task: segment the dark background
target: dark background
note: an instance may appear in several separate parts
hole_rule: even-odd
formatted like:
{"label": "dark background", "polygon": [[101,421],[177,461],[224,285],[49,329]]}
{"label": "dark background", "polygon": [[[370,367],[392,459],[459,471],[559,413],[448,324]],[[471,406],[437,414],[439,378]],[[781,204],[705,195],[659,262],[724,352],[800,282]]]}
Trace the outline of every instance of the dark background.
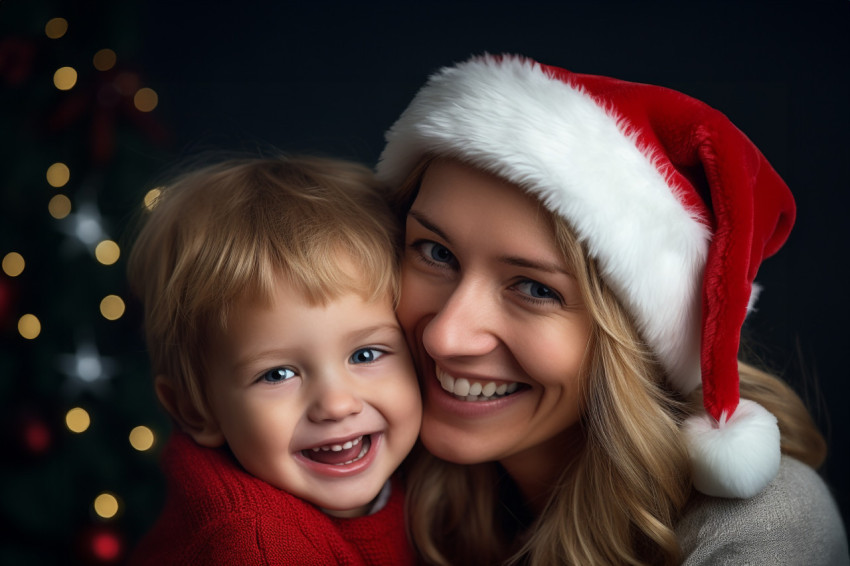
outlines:
{"label": "dark background", "polygon": [[[155,461],[162,442],[144,454],[126,450],[126,430],[146,422],[162,440],[169,426],[150,395],[147,363],[138,333],[138,309],[130,301],[124,318],[110,322],[89,314],[86,305],[110,291],[128,297],[123,273],[128,231],[142,195],[174,162],[202,151],[276,149],[351,158],[373,165],[382,149],[383,134],[431,72],[473,54],[511,52],[577,71],[665,85],[695,96],[722,110],[755,142],[794,191],[798,204],[798,222],[785,249],[765,263],[757,279],[765,288],[744,332],[754,351],[779,371],[805,398],[832,448],[822,473],[834,491],[846,523],[850,515],[850,478],[847,349],[848,302],[841,290],[848,279],[848,179],[850,175],[850,2],[523,2],[313,3],[191,2],[148,0],[65,2],[0,0],[0,44],[32,44],[35,55],[23,64],[0,48],[0,257],[13,250],[27,257],[27,271],[15,279],[0,273],[1,381],[5,455],[0,452],[0,519],[13,527],[0,542],[0,563],[53,563],[58,555],[84,564],[116,561],[153,520],[163,493]],[[110,236],[122,245],[122,259],[110,269],[95,265],[89,255],[59,253],[68,237],[43,210],[53,189],[44,183],[44,169],[56,160],[69,163],[73,178],[64,190],[76,205],[94,194]],[[93,52],[105,46],[118,52],[118,69],[159,93],[157,109],[143,114],[110,102],[94,95],[74,106],[68,100],[117,78],[87,69]],[[80,387],[51,360],[77,348],[85,334],[113,364],[112,376],[96,387]],[[65,94],[49,87],[53,69],[73,62],[81,68],[78,86]],[[43,334],[29,342],[17,335],[14,322],[25,312],[42,312]],[[109,521],[92,514],[91,502],[102,490],[117,494],[121,512]],[[64,413],[81,405],[93,415],[90,430],[76,436],[63,427]],[[57,15],[70,20],[68,36],[57,41],[44,38],[44,23]],[[48,446],[27,441],[33,426],[48,433]],[[103,552],[101,536],[118,543],[118,555]]]}

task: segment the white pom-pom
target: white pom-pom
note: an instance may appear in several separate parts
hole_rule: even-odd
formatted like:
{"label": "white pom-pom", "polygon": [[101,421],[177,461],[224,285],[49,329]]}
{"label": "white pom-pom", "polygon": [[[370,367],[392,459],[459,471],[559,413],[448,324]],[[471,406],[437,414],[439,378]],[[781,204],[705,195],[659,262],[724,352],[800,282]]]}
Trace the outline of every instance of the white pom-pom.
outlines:
{"label": "white pom-pom", "polygon": [[776,475],[781,464],[780,435],[776,418],[764,408],[752,401],[742,399],[733,415],[719,424],[710,415],[704,414],[691,417],[684,422],[684,431],[692,464],[694,485],[697,490],[710,496],[735,498],[748,498],[754,496],[767,486]]}

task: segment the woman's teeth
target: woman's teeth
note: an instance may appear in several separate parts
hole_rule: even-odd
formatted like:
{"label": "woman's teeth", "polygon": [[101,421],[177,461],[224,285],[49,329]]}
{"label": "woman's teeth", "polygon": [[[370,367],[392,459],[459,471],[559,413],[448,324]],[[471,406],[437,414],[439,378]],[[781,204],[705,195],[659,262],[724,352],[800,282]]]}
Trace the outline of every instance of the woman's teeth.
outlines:
{"label": "woman's teeth", "polygon": [[493,382],[489,382],[484,384],[477,382],[471,382],[464,378],[460,378],[456,379],[452,376],[437,369],[437,377],[440,382],[443,389],[452,394],[459,399],[467,401],[487,401],[496,399],[510,394],[518,390],[519,384],[515,382],[497,384]]}

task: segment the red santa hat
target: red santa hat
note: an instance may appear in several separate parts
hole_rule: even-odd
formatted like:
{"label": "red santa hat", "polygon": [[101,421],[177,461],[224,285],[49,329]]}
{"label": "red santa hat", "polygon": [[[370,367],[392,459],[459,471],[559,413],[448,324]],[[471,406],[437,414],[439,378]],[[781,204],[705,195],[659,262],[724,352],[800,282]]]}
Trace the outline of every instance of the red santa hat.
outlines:
{"label": "red santa hat", "polygon": [[575,73],[515,56],[482,56],[434,73],[386,135],[387,143],[376,169],[381,180],[400,184],[425,154],[455,157],[513,182],[539,198],[549,209],[567,220],[598,265],[604,278],[636,320],[641,335],[663,365],[671,385],[686,395],[701,385],[705,414],[690,417],[684,425],[696,488],[709,495],[747,498],[761,491],[777,473],[780,460],[779,431],[775,417],[754,402],[740,399],[737,357],[741,327],[755,297],[754,277],[762,260],[780,249],[794,222],[795,206],[789,189],[751,141],[720,112],[684,94],[661,87]]}

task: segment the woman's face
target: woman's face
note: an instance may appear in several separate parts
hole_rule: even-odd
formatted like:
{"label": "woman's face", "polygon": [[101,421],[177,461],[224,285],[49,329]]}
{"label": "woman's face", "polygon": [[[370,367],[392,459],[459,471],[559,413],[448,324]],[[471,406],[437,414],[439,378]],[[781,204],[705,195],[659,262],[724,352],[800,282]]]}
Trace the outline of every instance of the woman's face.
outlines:
{"label": "woman's face", "polygon": [[514,185],[469,166],[440,159],[428,167],[407,218],[401,294],[398,317],[406,333],[423,381],[424,411],[421,438],[431,453],[448,461],[465,464],[500,461],[518,482],[520,475],[561,468],[572,426],[579,420],[579,377],[592,326],[576,281],[563,258],[542,205]]}

